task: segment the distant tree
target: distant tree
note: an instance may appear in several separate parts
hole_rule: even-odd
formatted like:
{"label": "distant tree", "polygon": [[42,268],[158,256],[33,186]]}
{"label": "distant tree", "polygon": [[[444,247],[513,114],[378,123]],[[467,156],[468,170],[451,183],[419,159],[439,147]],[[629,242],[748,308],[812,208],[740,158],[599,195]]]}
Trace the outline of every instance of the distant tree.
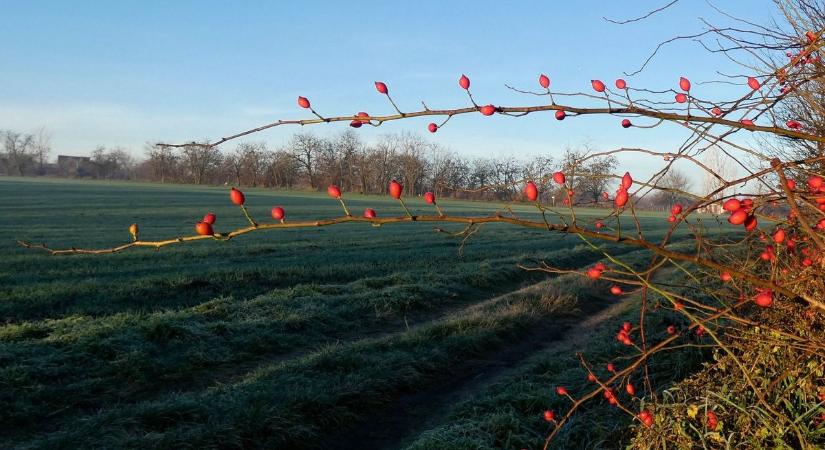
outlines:
{"label": "distant tree", "polygon": [[45,127],[39,127],[33,135],[32,150],[33,155],[38,164],[38,175],[42,175],[45,174],[45,165],[51,152],[51,135]]}
{"label": "distant tree", "polygon": [[208,177],[217,170],[221,162],[222,158],[217,147],[197,145],[188,145],[183,147],[181,157],[181,162],[191,181],[199,185],[208,181]]}
{"label": "distant tree", "polygon": [[175,170],[179,160],[179,158],[170,147],[147,145],[148,158],[146,161],[154,178],[162,183],[166,182],[168,177],[174,177],[177,171]]}
{"label": "distant tree", "polygon": [[9,130],[0,132],[0,139],[2,139],[3,148],[9,168],[9,172],[21,176],[25,174],[28,167],[31,166],[34,160],[34,149],[35,139],[32,134],[25,134]]}

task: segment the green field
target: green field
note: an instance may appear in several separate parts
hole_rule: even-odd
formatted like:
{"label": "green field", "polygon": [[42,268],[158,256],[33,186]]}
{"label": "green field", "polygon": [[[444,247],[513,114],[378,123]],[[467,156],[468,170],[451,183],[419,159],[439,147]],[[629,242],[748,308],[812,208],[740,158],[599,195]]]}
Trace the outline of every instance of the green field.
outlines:
{"label": "green field", "polygon": [[[601,259],[578,238],[498,224],[485,225],[459,252],[460,239],[433,231],[434,225],[458,232],[463,226],[410,223],[374,227],[361,223],[318,228],[273,230],[242,236],[229,242],[201,241],[159,249],[133,249],[119,254],[54,256],[16,246],[17,239],[54,246],[105,247],[129,241],[128,224],[139,222],[144,240],[192,234],[193,223],[210,210],[218,215],[217,232],[244,225],[244,216],[229,202],[226,187],[212,187],[0,178],[0,386],[0,448],[413,448],[417,449],[536,448],[548,427],[539,419],[542,409],[564,405],[551,395],[553,385],[566,380],[572,388],[585,385],[573,353],[580,348],[604,356],[619,347],[608,338],[618,324],[633,311],[632,301],[611,297],[606,282],[595,283],[573,276],[552,277],[520,270],[516,264],[534,265],[542,259],[560,267],[581,268]],[[293,220],[340,216],[340,205],[322,194],[245,189],[251,213],[263,221],[272,205],[282,205]],[[611,447],[598,440],[621,428],[622,420],[585,419],[561,437],[560,444],[575,442]],[[371,206],[382,216],[403,214],[391,199],[345,195],[353,212]],[[506,205],[444,200],[441,206],[451,215],[486,215]],[[650,255],[614,244],[600,246],[634,264],[643,265]],[[642,226],[654,237],[669,225],[661,215],[642,215]],[[535,216],[533,206],[515,205],[519,216]],[[421,200],[407,202],[417,212],[430,211]],[[604,211],[581,210],[580,221]]]}

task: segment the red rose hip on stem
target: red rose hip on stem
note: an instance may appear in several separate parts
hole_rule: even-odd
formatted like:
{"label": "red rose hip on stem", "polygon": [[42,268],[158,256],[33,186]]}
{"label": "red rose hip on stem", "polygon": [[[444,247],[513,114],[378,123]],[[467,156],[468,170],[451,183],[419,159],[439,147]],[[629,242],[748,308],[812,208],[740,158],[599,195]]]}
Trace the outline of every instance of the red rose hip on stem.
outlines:
{"label": "red rose hip on stem", "polygon": [[615,84],[616,88],[621,89],[626,89],[627,85],[625,80],[620,78],[615,81]]}
{"label": "red rose hip on stem", "polygon": [[429,123],[428,126],[428,130],[429,132],[434,133],[438,130],[438,126],[434,123]]}
{"label": "red rose hip on stem", "polygon": [[691,83],[688,79],[684,77],[680,77],[679,84],[680,88],[684,91],[686,92],[690,91],[691,87]]}
{"label": "red rose hip on stem", "polygon": [[470,79],[465,75],[463,73],[459,80],[459,84],[462,89],[468,90],[470,86]]}
{"label": "red rose hip on stem", "polygon": [[376,218],[377,215],[374,209],[370,208],[366,208],[363,214],[365,218]]}
{"label": "red rose hip on stem", "polygon": [[603,82],[599,80],[591,80],[591,85],[593,89],[597,92],[604,92],[605,90],[605,86]]}
{"label": "red rose hip on stem", "polygon": [[630,120],[628,119],[623,119],[621,122],[621,126],[624,128],[628,128],[632,126],[632,124]]}
{"label": "red rose hip on stem", "polygon": [[567,392],[566,388],[560,386],[556,388],[556,393],[559,395],[565,395],[563,396],[569,395],[568,390]]}
{"label": "red rose hip on stem", "polygon": [[308,99],[304,97],[300,96],[299,96],[297,100],[298,105],[302,108],[306,108],[304,109],[310,108],[310,103]]}
{"label": "red rose hip on stem", "polygon": [[539,77],[539,83],[543,88],[548,89],[550,85],[550,79],[545,74],[541,74]]}
{"label": "red rose hip on stem", "polygon": [[243,193],[239,190],[233,187],[230,192],[230,198],[232,202],[233,203],[237,205],[243,205],[245,202],[245,197]]}
{"label": "red rose hip on stem", "polygon": [[384,94],[388,94],[388,89],[385,83],[376,80],[375,85],[376,89],[379,93]]}
{"label": "red rose hip on stem", "polygon": [[340,198],[342,194],[340,189],[337,185],[331,184],[330,186],[329,184],[327,191],[329,196],[333,198],[338,199]]}
{"label": "red rose hip on stem", "polygon": [[754,298],[754,302],[758,305],[762,307],[769,307],[773,302],[773,294],[771,290],[763,290],[757,294]]}
{"label": "red rose hip on stem", "polygon": [[627,190],[623,189],[620,189],[617,193],[615,199],[614,198],[614,203],[616,207],[621,207],[625,206],[629,198]]}
{"label": "red rose hip on stem", "polygon": [[395,199],[400,199],[403,188],[403,187],[398,181],[394,180],[392,180],[389,185],[388,191],[389,191],[390,196],[394,198]]}
{"label": "red rose hip on stem", "polygon": [[532,181],[528,181],[525,186],[524,192],[526,197],[530,201],[536,201],[538,197],[538,191],[536,185]]}
{"label": "red rose hip on stem", "polygon": [[496,112],[496,107],[491,104],[490,104],[483,106],[479,109],[482,114],[486,116],[490,116]]}
{"label": "red rose hip on stem", "polygon": [[566,179],[565,175],[562,171],[558,171],[553,174],[553,179],[556,183],[561,185],[565,183]]}
{"label": "red rose hip on stem", "polygon": [[424,195],[424,199],[427,204],[434,204],[435,202],[435,195],[431,192],[426,192]]}
{"label": "red rose hip on stem", "polygon": [[565,111],[563,110],[557,110],[555,113],[555,118],[560,121],[565,119],[566,115]]}
{"label": "red rose hip on stem", "polygon": [[198,222],[195,227],[197,234],[203,236],[208,236],[215,235],[211,224],[204,222]]}
{"label": "red rose hip on stem", "polygon": [[214,224],[216,220],[216,216],[215,214],[210,212],[211,213],[208,213],[203,217],[202,222],[212,225]]}
{"label": "red rose hip on stem", "polygon": [[623,176],[621,181],[621,185],[623,189],[627,190],[628,188],[629,190],[632,185],[633,181],[632,176],[628,173],[630,172],[626,172]]}
{"label": "red rose hip on stem", "polygon": [[283,220],[285,217],[285,212],[283,208],[278,206],[279,207],[273,207],[271,211],[271,215],[273,219],[278,220]]}

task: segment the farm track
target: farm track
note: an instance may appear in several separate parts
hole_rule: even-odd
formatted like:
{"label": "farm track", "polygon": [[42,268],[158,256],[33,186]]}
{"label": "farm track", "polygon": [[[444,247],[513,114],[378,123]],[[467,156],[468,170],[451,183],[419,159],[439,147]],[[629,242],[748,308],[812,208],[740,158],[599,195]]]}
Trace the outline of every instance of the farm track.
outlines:
{"label": "farm track", "polygon": [[[355,448],[362,450],[389,450],[402,448],[413,440],[421,433],[445,421],[452,407],[502,380],[516,370],[522,364],[541,353],[573,348],[610,319],[628,307],[626,302],[610,304],[610,300],[604,300],[581,312],[588,318],[577,325],[573,323],[575,319],[567,320],[560,324],[552,324],[535,329],[516,344],[495,352],[484,358],[473,361],[457,372],[455,377],[424,391],[406,394],[390,407],[373,415],[366,423],[339,437],[328,448],[335,450]],[[531,290],[532,286],[522,290]]]}

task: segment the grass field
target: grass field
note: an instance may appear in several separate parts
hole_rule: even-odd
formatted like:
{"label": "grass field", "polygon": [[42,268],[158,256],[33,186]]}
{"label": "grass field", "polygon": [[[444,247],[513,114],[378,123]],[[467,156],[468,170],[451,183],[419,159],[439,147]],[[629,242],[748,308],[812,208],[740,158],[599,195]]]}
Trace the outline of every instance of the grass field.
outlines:
{"label": "grass field", "polygon": [[[607,356],[615,344],[603,345],[618,323],[633,312],[632,301],[610,297],[607,286],[568,275],[552,279],[516,268],[546,260],[557,266],[579,268],[601,259],[579,239],[495,224],[485,226],[459,251],[459,240],[422,223],[372,227],[367,224],[259,232],[227,242],[196,242],[155,250],[135,249],[120,254],[55,256],[16,246],[16,238],[54,246],[106,247],[129,241],[128,224],[138,221],[144,240],[192,234],[193,223],[210,210],[218,215],[216,230],[225,231],[245,224],[240,212],[229,202],[226,188],[34,179],[0,178],[0,384],[0,448],[412,448],[417,449],[536,448],[546,432],[539,413],[549,406],[563,408],[550,394],[554,383],[567,379],[573,388],[584,383],[573,352],[580,348]],[[290,220],[339,216],[341,207],[323,194],[245,189],[251,212],[263,221],[272,205],[283,205]],[[593,448],[610,447],[602,438],[618,431],[622,420],[591,420],[561,436],[560,442],[588,442]],[[382,216],[403,214],[389,198],[346,196],[353,212],[371,206]],[[484,215],[504,205],[444,200],[441,206],[451,215]],[[630,263],[642,265],[650,256],[631,248],[598,244]],[[651,237],[662,233],[668,224],[661,215],[649,214],[640,219]],[[518,205],[515,212],[528,217],[536,213],[530,205]],[[415,211],[426,211],[424,202],[412,198],[408,205]],[[580,218],[600,212],[583,210]],[[442,226],[455,232],[461,226]]]}

